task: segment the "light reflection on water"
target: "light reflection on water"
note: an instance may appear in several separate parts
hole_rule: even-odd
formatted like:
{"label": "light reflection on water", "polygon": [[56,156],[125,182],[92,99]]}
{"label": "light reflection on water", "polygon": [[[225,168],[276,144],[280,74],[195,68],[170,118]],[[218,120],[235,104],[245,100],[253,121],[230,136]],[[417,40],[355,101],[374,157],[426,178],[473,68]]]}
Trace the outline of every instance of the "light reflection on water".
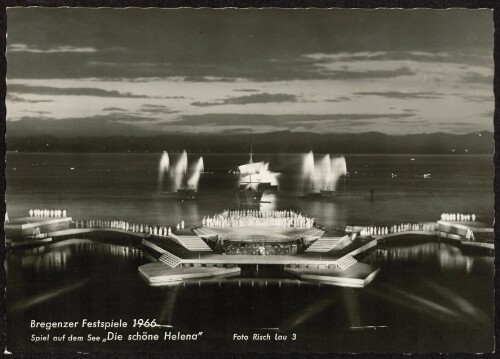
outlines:
{"label": "light reflection on water", "polygon": [[393,262],[397,265],[402,262],[409,262],[418,265],[424,265],[433,269],[446,272],[460,272],[471,273],[475,267],[475,265],[481,269],[493,265],[493,257],[489,256],[473,255],[465,255],[458,247],[442,243],[430,242],[428,243],[418,243],[401,247],[390,247],[383,251],[378,252],[384,259],[385,264],[389,264]]}
{"label": "light reflection on water", "polygon": [[97,243],[93,241],[85,239],[72,239],[60,242],[52,245],[25,250],[21,258],[22,269],[35,273],[54,272],[65,272],[67,268],[67,264],[75,255],[79,260],[82,255],[96,257],[119,256],[126,260],[132,257],[142,257],[142,251],[137,248],[127,246],[113,245],[102,243]]}

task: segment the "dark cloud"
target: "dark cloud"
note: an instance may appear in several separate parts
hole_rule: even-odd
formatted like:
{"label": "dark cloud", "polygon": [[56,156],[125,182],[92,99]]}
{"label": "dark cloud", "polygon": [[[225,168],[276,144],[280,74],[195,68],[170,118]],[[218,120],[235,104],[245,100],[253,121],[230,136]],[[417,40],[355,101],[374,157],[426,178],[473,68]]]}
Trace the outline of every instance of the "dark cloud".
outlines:
{"label": "dark cloud", "polygon": [[408,124],[416,125],[420,125],[429,124],[429,121],[425,120],[419,120],[410,119],[406,120],[392,120],[391,123]]}
{"label": "dark cloud", "polygon": [[167,108],[165,105],[153,104],[145,104],[141,105],[141,108],[160,108],[164,109]]}
{"label": "dark cloud", "polygon": [[[206,76],[188,76],[183,79],[186,82],[235,82],[236,80],[235,78],[223,77],[215,77],[211,78]],[[181,75],[186,73],[184,71],[180,71]]]}
{"label": "dark cloud", "polygon": [[493,84],[493,75],[483,75],[479,73],[473,71],[469,71],[464,75],[462,76],[462,80],[469,83],[478,84],[484,84],[492,86]]}
{"label": "dark cloud", "polygon": [[[21,52],[7,52],[9,78],[123,77],[132,78],[140,76],[216,76],[224,78],[244,77],[258,79],[319,78],[319,72],[302,70],[311,66],[307,62],[296,70],[286,65],[268,63],[270,59],[299,59],[303,54],[323,53],[328,54],[378,51],[398,54],[400,60],[410,50],[421,62],[424,52],[433,52],[487,54],[491,57],[493,25],[491,10],[472,11],[464,9],[442,11],[424,10],[403,11],[397,10],[329,10],[285,11],[277,9],[216,10],[204,9],[183,9],[164,11],[156,9],[139,9],[87,11],[75,8],[46,9],[40,8],[9,8],[9,43],[44,49],[55,49],[63,47],[74,49],[92,48],[93,52],[39,53]],[[126,65],[104,68],[104,62]],[[74,28],[86,28],[85,32],[75,32]],[[114,46],[121,51],[107,51]],[[102,62],[94,67],[91,62]],[[142,64],[131,68],[130,64]],[[433,60],[441,58],[434,55]]]}
{"label": "dark cloud", "polygon": [[340,96],[339,97],[332,99],[328,99],[324,101],[328,102],[342,102],[351,101],[351,99],[345,96]]}
{"label": "dark cloud", "polygon": [[125,109],[116,107],[107,107],[102,109],[104,110],[102,111],[111,111],[113,112],[118,111],[122,112],[126,111]]}
{"label": "dark cloud", "polygon": [[110,91],[97,88],[64,88],[44,86],[34,86],[18,84],[11,84],[7,86],[7,91],[17,93],[29,93],[43,95],[58,95],[87,96],[110,97],[142,98],[146,98],[149,96],[141,95],[137,95],[115,91]]}
{"label": "dark cloud", "polygon": [[469,95],[461,96],[466,100],[472,102],[476,102],[481,103],[486,102],[493,103],[494,99],[493,97],[493,93],[492,92],[491,96],[485,96],[473,95]]}
{"label": "dark cloud", "polygon": [[23,112],[27,112],[31,114],[44,115],[46,115],[50,113],[49,111],[37,111],[31,110],[27,110]]}
{"label": "dark cloud", "polygon": [[167,108],[150,108],[148,109],[143,109],[140,111],[141,113],[152,114],[170,114],[179,113],[179,111],[171,110],[170,110]]}
{"label": "dark cloud", "polygon": [[259,92],[258,90],[254,89],[236,89],[233,91],[240,92]]}
{"label": "dark cloud", "polygon": [[[337,60],[346,61],[404,61],[427,62],[447,63],[460,64],[464,63],[479,66],[492,65],[493,58],[490,49],[479,48],[475,48],[465,52],[452,49],[448,52],[434,52],[434,50],[427,52],[405,51],[393,51],[362,55],[355,53],[347,54],[337,57]],[[462,64],[461,69],[467,69],[470,67]],[[329,62],[328,57],[325,57],[324,62]],[[348,69],[348,66],[343,66],[344,69]]]}
{"label": "dark cloud", "polygon": [[6,96],[6,100],[13,102],[19,102],[32,103],[36,103],[53,102],[53,100],[38,100],[26,99],[16,95],[9,93],[7,93]]}
{"label": "dark cloud", "polygon": [[289,94],[283,94],[279,93],[277,94],[262,93],[258,94],[255,94],[229,98],[213,102],[194,102],[190,105],[201,107],[205,107],[221,105],[232,105],[236,104],[241,105],[247,104],[264,103],[297,102],[297,96]]}
{"label": "dark cloud", "polygon": [[178,113],[179,111],[172,110],[166,106],[165,105],[153,104],[143,104],[141,107],[140,111],[141,113],[150,114],[169,114]]}
{"label": "dark cloud", "polygon": [[376,70],[354,71],[343,70],[335,71],[327,71],[323,72],[325,78],[343,80],[375,79],[376,78],[391,78],[403,76],[409,76],[417,74],[407,67],[403,66],[392,70]]}
{"label": "dark cloud", "polygon": [[383,91],[379,92],[356,92],[355,95],[370,96],[377,96],[395,99],[438,99],[443,97],[443,95],[435,92],[410,92],[388,91]]}

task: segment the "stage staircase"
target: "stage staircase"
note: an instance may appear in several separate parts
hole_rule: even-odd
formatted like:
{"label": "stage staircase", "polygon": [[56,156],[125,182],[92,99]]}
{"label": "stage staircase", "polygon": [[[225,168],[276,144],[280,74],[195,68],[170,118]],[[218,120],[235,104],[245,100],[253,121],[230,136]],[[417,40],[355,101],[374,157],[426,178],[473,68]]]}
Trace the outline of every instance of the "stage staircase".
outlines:
{"label": "stage staircase", "polygon": [[342,238],[332,237],[322,237],[317,240],[310,245],[305,251],[305,252],[312,253],[312,252],[319,253],[325,253],[330,251],[334,249],[341,239]]}
{"label": "stage staircase", "polygon": [[176,267],[178,265],[182,262],[182,259],[176,256],[169,252],[165,252],[160,256],[159,261],[163,263],[172,268]]}
{"label": "stage staircase", "polygon": [[337,262],[338,267],[339,267],[344,270],[350,267],[356,263],[359,262],[351,255],[347,255],[345,256],[340,258]]}
{"label": "stage staircase", "polygon": [[212,252],[212,250],[201,238],[197,236],[183,235],[179,235],[171,234],[170,236],[174,241],[190,251],[200,252],[201,251],[208,252]]}
{"label": "stage staircase", "polygon": [[301,237],[305,238],[312,239],[320,238],[324,233],[324,231],[320,229],[315,228],[311,228],[311,229],[301,234]]}
{"label": "stage staircase", "polygon": [[215,237],[219,234],[215,232],[206,228],[201,227],[199,228],[195,228],[194,231],[199,237],[206,238]]}

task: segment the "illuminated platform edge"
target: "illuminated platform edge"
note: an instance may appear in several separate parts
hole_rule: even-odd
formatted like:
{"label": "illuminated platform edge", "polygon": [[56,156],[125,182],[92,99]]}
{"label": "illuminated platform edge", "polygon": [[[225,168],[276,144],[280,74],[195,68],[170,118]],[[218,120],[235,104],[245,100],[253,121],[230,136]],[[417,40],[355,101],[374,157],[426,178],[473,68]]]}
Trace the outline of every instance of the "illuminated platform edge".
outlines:
{"label": "illuminated platform edge", "polygon": [[194,267],[187,267],[189,268],[180,267],[172,268],[165,270],[167,268],[162,262],[157,262],[151,263],[139,267],[139,274],[152,286],[159,286],[182,281],[184,280],[208,278],[218,276],[226,276],[239,275],[241,271],[240,267],[226,268],[220,268],[214,267],[210,268]]}
{"label": "illuminated platform edge", "polygon": [[379,269],[367,264],[357,262],[345,270],[337,269],[332,270],[312,268],[284,268],[285,271],[302,280],[321,281],[319,282],[345,287],[352,287],[361,288],[367,285],[375,278],[379,271]]}

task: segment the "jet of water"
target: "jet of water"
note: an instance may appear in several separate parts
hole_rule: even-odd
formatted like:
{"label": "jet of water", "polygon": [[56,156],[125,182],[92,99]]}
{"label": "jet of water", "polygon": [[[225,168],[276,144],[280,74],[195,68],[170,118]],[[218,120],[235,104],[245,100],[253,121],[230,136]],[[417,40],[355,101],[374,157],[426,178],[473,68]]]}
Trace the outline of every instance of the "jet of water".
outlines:
{"label": "jet of water", "polygon": [[188,181],[188,187],[197,190],[200,178],[201,172],[202,174],[204,170],[204,166],[203,157],[200,156],[199,160],[195,166],[193,174],[191,176]]}
{"label": "jet of water", "polygon": [[332,185],[332,189],[336,189],[338,181],[341,176],[343,176],[347,175],[347,171],[346,162],[345,158],[342,155],[341,157],[337,157],[332,159],[331,162],[331,172],[332,176],[331,180]]}
{"label": "jet of water", "polygon": [[335,190],[340,177],[347,174],[346,162],[344,156],[331,159],[327,153],[319,162],[315,162],[313,152],[311,151],[303,157],[302,175],[304,187],[309,191],[329,190]]}
{"label": "jet of water", "polygon": [[159,164],[159,168],[158,187],[161,189],[163,182],[165,173],[169,171],[170,166],[170,162],[168,153],[165,151],[163,151]]}
{"label": "jet of water", "polygon": [[173,179],[174,186],[173,190],[175,191],[179,189],[182,185],[183,178],[185,177],[187,170],[188,164],[187,153],[185,149],[180,156],[173,170],[170,174]]}

